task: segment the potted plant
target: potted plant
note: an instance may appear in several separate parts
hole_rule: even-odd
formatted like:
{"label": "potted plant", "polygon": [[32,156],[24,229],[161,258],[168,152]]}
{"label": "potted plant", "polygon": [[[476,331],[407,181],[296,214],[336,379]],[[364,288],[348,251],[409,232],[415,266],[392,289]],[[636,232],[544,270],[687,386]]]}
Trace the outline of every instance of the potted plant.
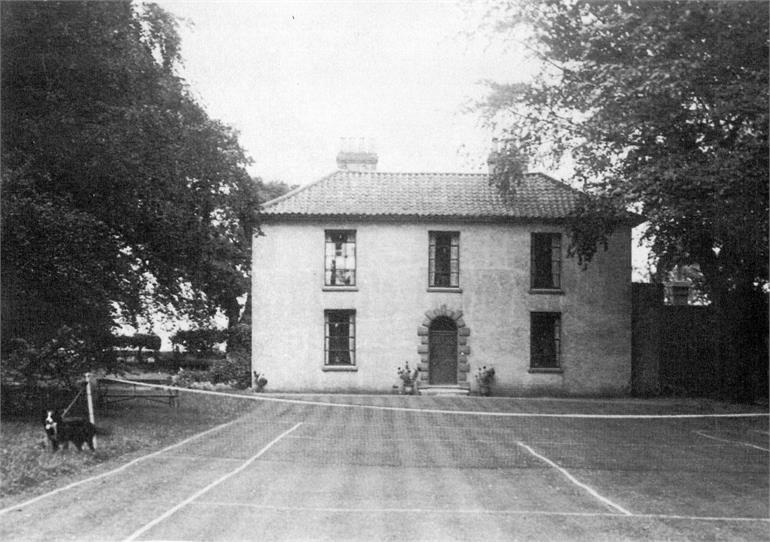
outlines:
{"label": "potted plant", "polygon": [[484,367],[479,368],[476,375],[476,379],[479,387],[479,391],[480,395],[485,396],[489,396],[492,381],[495,375],[495,371],[494,367],[482,366]]}
{"label": "potted plant", "polygon": [[419,374],[419,370],[415,368],[414,370],[410,369],[408,361],[406,361],[404,367],[397,368],[397,374],[401,381],[401,389],[403,394],[414,394],[416,390],[416,382]]}
{"label": "potted plant", "polygon": [[261,392],[267,384],[267,380],[264,374],[253,371],[254,390],[257,392]]}

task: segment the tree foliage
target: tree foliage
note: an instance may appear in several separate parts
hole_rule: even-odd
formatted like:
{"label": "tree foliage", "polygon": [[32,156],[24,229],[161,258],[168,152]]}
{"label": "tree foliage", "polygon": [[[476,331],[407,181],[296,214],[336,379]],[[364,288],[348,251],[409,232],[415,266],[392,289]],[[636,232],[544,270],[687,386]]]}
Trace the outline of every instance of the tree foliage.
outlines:
{"label": "tree foliage", "polygon": [[218,309],[238,319],[238,297],[248,290],[251,232],[258,227],[258,189],[244,169],[248,161],[232,129],[208,117],[179,76],[180,42],[174,17],[155,5],[114,2],[2,2],[2,23],[2,330],[4,339],[18,336],[36,340],[52,336],[61,325],[81,326],[92,335],[104,336],[120,317],[131,323],[152,311],[168,310],[204,321]]}
{"label": "tree foliage", "polygon": [[512,36],[525,32],[527,49],[542,60],[542,70],[531,84],[493,84],[485,106],[487,114],[508,114],[507,135],[530,154],[545,147],[555,160],[570,152],[578,179],[625,211],[630,205],[650,221],[649,235],[663,267],[696,262],[718,268],[720,273],[734,277],[747,274],[759,281],[767,280],[768,112],[768,12],[760,3],[635,2],[611,3],[552,1],[511,3],[495,12],[494,30]]}
{"label": "tree foliage", "polygon": [[[765,322],[757,299],[768,280],[768,6],[757,2],[590,2],[575,0],[524,0],[493,6],[486,19],[492,31],[521,46],[540,61],[541,71],[527,84],[490,83],[490,95],[482,106],[487,116],[501,124],[506,138],[526,155],[543,154],[556,161],[570,155],[577,179],[598,198],[592,208],[581,209],[573,224],[573,250],[586,259],[628,209],[641,213],[648,221],[647,235],[661,273],[680,265],[700,265],[708,292],[724,319]],[[505,178],[497,180],[505,190]]]}
{"label": "tree foliage", "polygon": [[3,383],[22,384],[29,390],[52,385],[62,386],[73,390],[83,379],[84,374],[97,366],[115,371],[121,368],[112,352],[102,345],[83,338],[84,334],[80,330],[62,326],[52,336],[36,345],[20,338],[11,339],[7,344],[3,361],[3,369],[0,374]]}
{"label": "tree foliage", "polygon": [[177,331],[171,338],[173,345],[181,345],[189,352],[201,357],[212,354],[217,344],[226,342],[229,337],[229,333],[227,329],[205,328],[197,328],[199,329],[183,330]]}
{"label": "tree foliage", "polygon": [[122,335],[113,337],[112,341],[111,341],[114,347],[123,348],[135,348],[139,349],[146,348],[152,350],[160,350],[162,343],[161,337],[157,335],[137,333],[129,336]]}

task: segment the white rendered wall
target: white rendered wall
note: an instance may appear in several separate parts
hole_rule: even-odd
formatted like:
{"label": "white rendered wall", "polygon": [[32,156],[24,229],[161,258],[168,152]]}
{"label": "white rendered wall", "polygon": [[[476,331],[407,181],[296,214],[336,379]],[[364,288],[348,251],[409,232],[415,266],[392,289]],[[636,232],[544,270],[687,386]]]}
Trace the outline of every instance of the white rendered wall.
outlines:
{"label": "white rendered wall", "polygon": [[[269,391],[323,391],[386,392],[396,383],[396,368],[408,360],[412,367],[420,362],[418,330],[429,312],[445,305],[447,310],[459,312],[471,333],[467,339],[470,380],[480,365],[492,365],[496,368],[495,393],[616,394],[628,391],[631,374],[631,252],[629,227],[615,234],[606,253],[600,250],[585,271],[579,268],[576,259],[566,257],[567,236],[562,236],[562,294],[530,294],[530,232],[561,232],[561,227],[544,224],[393,223],[383,222],[286,222],[262,225],[264,234],[253,241],[253,370],[266,374]],[[324,291],[324,232],[328,229],[356,229],[357,286],[355,291]],[[356,371],[324,371],[324,309],[354,309],[356,313]],[[428,231],[460,231],[460,292],[428,291]],[[532,311],[561,312],[561,373],[530,373],[530,315]]]}

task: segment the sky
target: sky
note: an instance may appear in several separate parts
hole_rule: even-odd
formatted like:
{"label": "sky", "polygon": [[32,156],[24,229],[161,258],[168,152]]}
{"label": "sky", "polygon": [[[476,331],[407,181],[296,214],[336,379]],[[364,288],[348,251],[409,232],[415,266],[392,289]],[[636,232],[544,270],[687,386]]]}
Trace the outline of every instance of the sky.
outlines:
{"label": "sky", "polygon": [[211,116],[239,130],[241,144],[253,160],[249,172],[267,181],[280,180],[292,184],[306,184],[336,169],[335,159],[343,137],[364,138],[375,145],[381,171],[485,171],[493,132],[483,126],[478,112],[466,113],[469,105],[484,95],[483,79],[506,82],[523,80],[533,69],[517,49],[490,42],[487,34],[477,32],[482,6],[478,2],[390,1],[269,2],[203,1],[159,1],[163,8],[184,20],[180,26],[184,67],[182,73],[196,98]]}
{"label": "sky", "polygon": [[[485,95],[484,79],[504,83],[524,81],[538,69],[515,43],[503,43],[478,30],[484,8],[483,1],[365,1],[283,2],[190,0],[158,1],[163,8],[182,19],[179,27],[184,65],[181,72],[192,93],[212,118],[218,119],[240,131],[239,142],[253,161],[248,172],[267,181],[283,181],[291,185],[305,185],[335,170],[342,138],[365,138],[378,153],[380,171],[484,172],[494,133],[469,106]],[[181,325],[156,322],[153,326],[168,347],[168,330]],[[634,250],[635,280],[644,266],[647,253]],[[541,171],[568,182],[569,169]]]}

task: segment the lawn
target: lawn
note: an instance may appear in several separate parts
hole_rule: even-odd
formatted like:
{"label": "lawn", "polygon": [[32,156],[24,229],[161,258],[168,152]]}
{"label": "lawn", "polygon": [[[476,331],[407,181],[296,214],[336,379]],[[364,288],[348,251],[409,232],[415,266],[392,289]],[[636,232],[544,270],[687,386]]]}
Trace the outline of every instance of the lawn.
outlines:
{"label": "lawn", "polygon": [[165,404],[136,400],[114,404],[96,411],[97,447],[95,452],[85,451],[79,452],[73,447],[53,454],[46,442],[41,418],[37,413],[11,417],[4,415],[0,429],[0,498],[31,491],[38,492],[58,486],[84,473],[110,468],[134,457],[155,451],[203,430],[241,415],[254,405],[250,401],[225,400],[202,395],[187,394],[181,402],[180,408],[172,408]]}
{"label": "lawn", "polygon": [[[179,413],[161,404],[128,404],[102,417],[114,423],[100,450],[131,443],[115,436],[127,434],[129,415],[149,432],[157,419],[165,427],[189,425],[190,431],[206,417],[213,423],[244,412],[236,421],[184,444],[68,489],[65,498],[43,498],[25,503],[21,495],[5,499],[8,513],[0,519],[0,539],[78,539],[85,531],[91,539],[261,540],[619,540],[765,540],[768,526],[768,422],[766,410],[697,401],[578,400],[459,397],[369,396],[268,396],[259,402],[184,394]],[[85,468],[100,474],[128,461],[125,454]],[[145,451],[183,437],[156,433]],[[136,448],[129,455],[146,454]]]}

